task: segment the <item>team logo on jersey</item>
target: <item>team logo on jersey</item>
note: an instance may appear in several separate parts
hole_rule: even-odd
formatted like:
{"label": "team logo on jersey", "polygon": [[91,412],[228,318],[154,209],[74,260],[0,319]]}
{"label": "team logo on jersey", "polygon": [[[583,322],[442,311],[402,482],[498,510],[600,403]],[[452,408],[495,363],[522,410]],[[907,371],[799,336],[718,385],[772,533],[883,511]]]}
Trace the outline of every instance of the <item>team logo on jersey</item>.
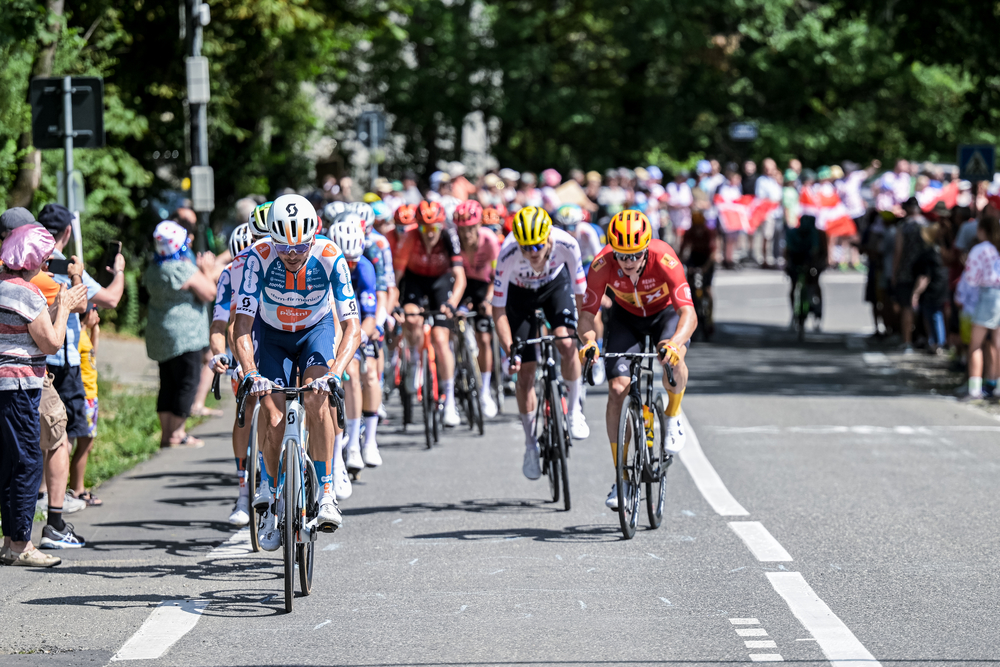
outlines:
{"label": "team logo on jersey", "polygon": [[338,275],[341,283],[351,285],[351,279],[350,270],[346,261],[347,260],[341,260],[336,263]]}
{"label": "team logo on jersey", "polygon": [[605,266],[607,264],[605,256],[601,256],[594,260],[591,266],[591,270],[596,272],[602,270]]}
{"label": "team logo on jersey", "polygon": [[324,244],[324,246],[321,255],[324,257],[335,257],[338,253],[336,246],[332,244]]}
{"label": "team logo on jersey", "polygon": [[377,302],[375,295],[370,292],[362,294],[363,305],[369,308],[375,307]]}
{"label": "team logo on jersey", "polygon": [[265,261],[269,257],[272,247],[269,243],[265,242],[258,245],[260,246],[255,246],[257,251]]}
{"label": "team logo on jersey", "polygon": [[596,296],[590,289],[583,295],[583,304],[585,307],[593,304],[596,300]]}
{"label": "team logo on jersey", "polygon": [[675,291],[676,298],[680,301],[685,301],[692,302],[692,295],[690,287],[687,283],[682,284]]}
{"label": "team logo on jersey", "polygon": [[678,260],[671,255],[667,254],[661,258],[660,262],[669,269],[673,269],[679,264]]}
{"label": "team logo on jersey", "polygon": [[294,325],[304,320],[310,316],[313,311],[306,309],[301,309],[285,306],[279,306],[277,309],[277,318],[281,323]]}
{"label": "team logo on jersey", "polygon": [[247,293],[255,293],[257,289],[258,278],[257,273],[260,267],[259,260],[252,255],[248,257],[244,271],[243,291]]}

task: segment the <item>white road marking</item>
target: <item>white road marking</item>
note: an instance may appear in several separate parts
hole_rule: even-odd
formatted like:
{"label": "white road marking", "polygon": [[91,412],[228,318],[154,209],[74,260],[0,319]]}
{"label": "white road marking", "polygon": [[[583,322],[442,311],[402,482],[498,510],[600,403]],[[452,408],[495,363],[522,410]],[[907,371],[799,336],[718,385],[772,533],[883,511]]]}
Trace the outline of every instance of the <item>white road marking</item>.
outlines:
{"label": "white road marking", "polygon": [[338,549],[342,546],[341,545],[340,543],[332,543],[321,549],[324,551],[333,551]]}
{"label": "white road marking", "polygon": [[111,659],[113,661],[158,659],[175,643],[195,627],[209,601],[205,600],[174,600],[161,602],[154,610],[139,629]]}
{"label": "white road marking", "polygon": [[774,435],[781,434],[838,435],[848,434],[861,435],[922,435],[929,436],[953,433],[1000,433],[1000,426],[952,425],[937,425],[923,426],[901,425],[892,426],[874,425],[821,425],[793,426],[760,425],[741,427],[717,426],[709,428],[722,435]]}
{"label": "white road marking", "polygon": [[686,415],[682,411],[681,418],[683,427],[687,432],[687,442],[679,455],[681,459],[696,485],[706,500],[719,515],[726,516],[748,516],[749,512],[738,503],[728,490],[702,450],[700,443]]}
{"label": "white road marking", "polygon": [[744,637],[753,636],[769,636],[765,629],[761,628],[741,628],[736,630],[736,633],[740,636]]}
{"label": "white road marking", "polygon": [[759,624],[758,619],[754,618],[730,618],[729,620],[731,624],[736,625],[755,625]]}
{"label": "white road marking", "polygon": [[880,664],[847,627],[816,594],[799,572],[780,573],[771,571],[767,576],[777,593],[782,596],[795,616],[814,637],[827,658],[839,667],[880,667]]}
{"label": "white road marking", "polygon": [[779,654],[749,654],[751,661],[756,662],[761,662],[784,661],[783,657]]}
{"label": "white road marking", "polygon": [[581,610],[585,610],[587,609],[587,605],[582,601],[578,601],[581,607]]}
{"label": "white road marking", "polygon": [[[210,601],[203,600],[173,600],[160,603],[136,632],[112,658],[112,661],[129,660],[155,659],[161,656],[175,643],[194,628]],[[249,529],[243,528],[223,543],[209,552],[201,562],[208,562],[228,558],[241,557],[251,552]]]}
{"label": "white road marking", "polygon": [[413,566],[418,560],[420,559],[416,558],[409,562],[409,565]]}
{"label": "white road marking", "polygon": [[868,352],[861,355],[864,363],[871,366],[883,366],[890,365],[891,361],[887,355],[882,352]]}
{"label": "white road marking", "polygon": [[658,598],[668,606],[672,606],[672,603],[667,599],[663,597]]}
{"label": "white road marking", "polygon": [[751,521],[729,522],[730,528],[739,536],[759,561],[764,562],[793,561],[792,557],[768,531],[761,522]]}
{"label": "white road marking", "polygon": [[332,622],[329,618],[323,622],[319,624],[314,627],[314,630],[317,630]]}
{"label": "white road marking", "polygon": [[776,648],[776,643],[772,640],[746,640],[745,643],[746,648]]}

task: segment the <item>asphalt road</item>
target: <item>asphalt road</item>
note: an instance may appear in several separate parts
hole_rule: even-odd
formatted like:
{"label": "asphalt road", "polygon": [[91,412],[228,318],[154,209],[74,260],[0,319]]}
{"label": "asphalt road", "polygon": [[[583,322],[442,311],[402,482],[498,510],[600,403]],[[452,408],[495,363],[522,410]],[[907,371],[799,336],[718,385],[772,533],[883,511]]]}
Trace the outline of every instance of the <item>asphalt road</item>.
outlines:
{"label": "asphalt road", "polygon": [[[249,554],[245,538],[225,524],[236,488],[226,418],[203,426],[204,450],[166,452],[101,488],[105,506],[73,516],[89,548],[65,553],[65,564],[51,571],[4,568],[0,582],[0,665],[103,665],[141,650],[161,656],[124,665],[718,665],[770,660],[834,665],[968,665],[1000,663],[996,488],[1000,470],[1000,423],[982,411],[921,391],[890,355],[866,350],[863,334],[868,326],[860,276],[833,275],[826,283],[826,329],[798,344],[787,330],[786,285],[777,273],[722,274],[717,286],[719,330],[715,342],[694,345],[689,356],[693,379],[683,406],[696,436],[671,471],[664,525],[622,541],[616,516],[602,505],[614,475],[603,431],[603,391],[591,390],[586,408],[594,435],[574,447],[569,463],[575,507],[566,513],[545,502],[547,485],[521,476],[521,426],[509,417],[491,424],[483,439],[455,429],[435,450],[426,451],[418,434],[401,435],[393,422],[381,428],[384,467],[365,472],[344,508],[345,524],[335,535],[319,537],[314,593],[284,614],[279,554]],[[718,474],[716,485],[697,459],[699,450]]]}

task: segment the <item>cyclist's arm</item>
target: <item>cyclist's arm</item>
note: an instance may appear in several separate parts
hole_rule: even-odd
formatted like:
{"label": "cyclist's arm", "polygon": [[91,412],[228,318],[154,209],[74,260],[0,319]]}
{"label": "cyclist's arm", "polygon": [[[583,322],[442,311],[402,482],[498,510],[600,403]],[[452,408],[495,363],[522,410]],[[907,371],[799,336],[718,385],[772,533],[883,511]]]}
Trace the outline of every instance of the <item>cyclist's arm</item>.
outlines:
{"label": "cyclist's arm", "polygon": [[210,328],[210,350],[213,356],[225,353],[227,341],[227,336],[228,320],[217,320],[212,321]]}
{"label": "cyclist's arm", "polygon": [[235,344],[233,351],[237,361],[245,374],[256,370],[256,365],[254,359],[252,336],[252,330],[254,319],[253,315],[248,315],[237,312],[235,316],[234,329],[233,336]]}
{"label": "cyclist's arm", "polygon": [[683,352],[685,344],[690,340],[697,327],[698,323],[696,311],[693,305],[684,305],[676,309],[679,314],[679,321],[674,335],[667,341]]}
{"label": "cyclist's arm", "polygon": [[465,272],[463,266],[456,266],[451,269],[455,279],[452,295],[448,302],[453,309],[457,309],[464,293],[467,282]]}
{"label": "cyclist's arm", "polygon": [[673,305],[679,315],[679,321],[674,334],[669,340],[683,354],[683,347],[691,338],[697,326],[697,316],[691,296],[691,291],[686,279],[682,263],[678,262],[666,271],[666,280]]}
{"label": "cyclist's arm", "polygon": [[511,352],[512,336],[509,321],[506,315],[506,310],[504,306],[499,306],[494,304],[492,307],[496,333],[504,351],[509,357]]}
{"label": "cyclist's arm", "polygon": [[330,283],[333,293],[337,316],[342,328],[342,332],[335,359],[328,374],[338,377],[342,376],[347,366],[353,357],[361,342],[361,331],[358,304],[350,277],[350,271],[345,257],[341,254],[334,261],[333,269],[330,274]]}
{"label": "cyclist's arm", "polygon": [[254,250],[247,256],[237,283],[233,285],[233,296],[236,302],[233,318],[233,352],[244,373],[248,373],[256,370],[252,337],[252,327],[258,310],[264,276],[263,262]]}
{"label": "cyclist's arm", "polygon": [[585,291],[579,302],[579,319],[577,333],[581,341],[585,344],[596,341],[595,319],[605,293],[608,280],[612,270],[609,265],[608,252],[604,252],[607,247],[600,252],[591,265],[590,271],[586,275]]}
{"label": "cyclist's arm", "polygon": [[586,310],[581,309],[580,314],[577,333],[579,338],[584,345],[590,342],[596,342],[597,336],[595,327],[596,313],[592,313]]}

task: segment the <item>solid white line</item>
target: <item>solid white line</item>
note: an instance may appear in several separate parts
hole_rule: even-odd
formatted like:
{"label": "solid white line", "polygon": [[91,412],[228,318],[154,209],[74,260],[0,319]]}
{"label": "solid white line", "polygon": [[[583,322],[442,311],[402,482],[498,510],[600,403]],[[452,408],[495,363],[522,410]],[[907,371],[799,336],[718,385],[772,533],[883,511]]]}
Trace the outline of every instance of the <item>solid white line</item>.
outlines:
{"label": "solid white line", "polygon": [[794,615],[813,636],[827,658],[838,667],[880,667],[880,665],[849,629],[815,593],[799,572],[769,572],[767,576],[775,590],[783,597]]}
{"label": "solid white line", "polygon": [[[161,602],[153,611],[139,629],[112,658],[111,661],[154,659],[161,657],[170,647],[196,626],[209,602],[205,600],[172,600]],[[243,556],[251,552],[249,529],[244,528],[234,534],[231,538],[208,553],[202,562]]]}
{"label": "solid white line", "polygon": [[195,627],[209,601],[205,600],[176,600],[161,602],[159,606],[153,611],[140,628],[112,658],[112,661],[156,659],[160,657],[176,642]]}
{"label": "solid white line", "polygon": [[729,526],[743,541],[759,561],[766,562],[793,561],[792,557],[768,531],[761,522],[751,521],[739,521],[737,522],[729,522]]}
{"label": "solid white line", "polygon": [[680,459],[685,466],[699,490],[705,499],[720,516],[748,516],[749,512],[741,505],[735,499],[728,490],[702,450],[700,443],[686,415],[682,411],[681,416],[682,426],[687,432],[687,440],[686,444],[679,454]]}

